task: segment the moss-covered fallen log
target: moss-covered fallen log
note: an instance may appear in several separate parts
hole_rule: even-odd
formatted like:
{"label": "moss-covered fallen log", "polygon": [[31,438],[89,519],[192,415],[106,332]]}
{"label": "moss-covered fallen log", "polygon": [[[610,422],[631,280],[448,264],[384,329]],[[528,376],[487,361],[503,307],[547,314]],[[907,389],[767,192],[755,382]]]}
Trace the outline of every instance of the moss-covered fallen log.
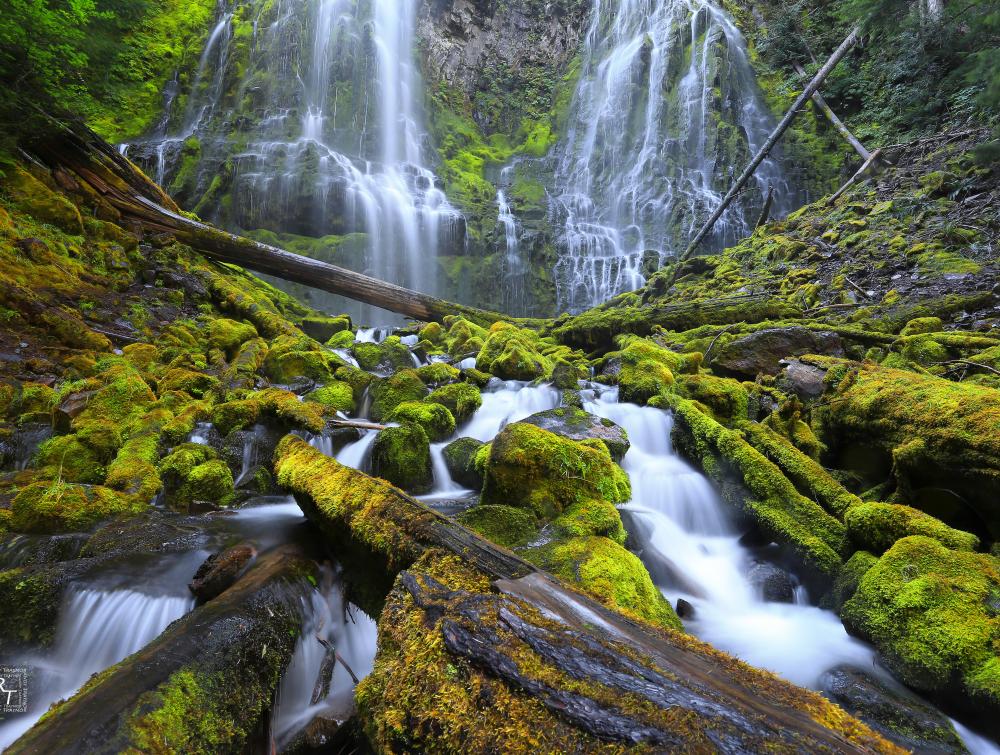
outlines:
{"label": "moss-covered fallen log", "polygon": [[94,677],[72,698],[55,706],[28,732],[9,748],[8,753],[243,752],[267,731],[267,721],[280,677],[291,657],[302,625],[302,598],[310,587],[308,580],[314,567],[295,546],[284,546],[265,555],[230,589],[171,625],[161,636],[143,649]]}
{"label": "moss-covered fallen log", "polygon": [[602,751],[684,749],[721,751],[893,752],[893,746],[823,698],[752,668],[681,632],[658,629],[615,613],[381,481],[337,463],[295,436],[287,436],[277,448],[275,466],[279,481],[294,493],[305,513],[324,533],[338,541],[347,536],[374,555],[396,580],[380,618],[380,641],[374,671],[358,688],[357,698],[366,734],[380,751]]}

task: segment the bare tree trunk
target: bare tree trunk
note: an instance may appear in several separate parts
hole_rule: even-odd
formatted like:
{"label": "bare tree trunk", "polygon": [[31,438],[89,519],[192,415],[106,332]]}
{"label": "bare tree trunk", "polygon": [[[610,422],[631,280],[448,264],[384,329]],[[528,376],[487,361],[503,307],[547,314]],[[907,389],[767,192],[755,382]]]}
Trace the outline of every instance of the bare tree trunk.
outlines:
{"label": "bare tree trunk", "polygon": [[852,177],[832,195],[826,202],[827,206],[831,206],[873,166],[878,160],[882,153],[881,148],[875,150]]}
{"label": "bare tree trunk", "polygon": [[769,184],[767,193],[764,204],[754,227],[759,228],[768,222],[770,216],[770,212],[773,201],[774,192],[773,185]]}
{"label": "bare tree trunk", "polygon": [[726,195],[722,201],[691,242],[678,261],[683,261],[691,255],[767,156],[790,125],[807,100],[812,96],[834,68],[856,43],[860,33],[859,27],[855,27],[818,72],[795,101],[777,126]]}

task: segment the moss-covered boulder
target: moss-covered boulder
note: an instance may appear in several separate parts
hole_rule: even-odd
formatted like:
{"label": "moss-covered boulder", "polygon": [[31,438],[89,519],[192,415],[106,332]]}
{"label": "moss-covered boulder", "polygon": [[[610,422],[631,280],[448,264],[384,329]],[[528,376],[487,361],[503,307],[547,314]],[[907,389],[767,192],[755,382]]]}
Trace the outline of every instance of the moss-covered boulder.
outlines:
{"label": "moss-covered boulder", "polygon": [[147,506],[147,502],[133,496],[126,495],[102,486],[74,484],[56,480],[32,483],[18,492],[11,505],[10,527],[16,531],[30,533],[49,533],[87,530],[99,521],[113,517],[140,513]]}
{"label": "moss-covered boulder", "polygon": [[589,499],[575,502],[551,523],[554,530],[561,537],[569,537],[598,536],[605,537],[621,545],[625,544],[627,535],[620,514],[614,505],[603,499]]}
{"label": "moss-covered boulder", "polygon": [[232,503],[234,491],[234,482],[232,473],[228,465],[218,457],[217,452],[212,448],[203,444],[185,443],[173,450],[159,465],[160,474],[164,482],[164,492],[168,502],[173,506],[185,507],[196,501],[203,501],[219,506],[224,506]]}
{"label": "moss-covered boulder", "polygon": [[305,378],[321,382],[327,382],[333,378],[332,371],[343,362],[331,353],[324,351],[318,343],[302,335],[282,335],[272,341],[262,367],[264,373],[272,382],[282,385],[287,385],[299,378]]}
{"label": "moss-covered boulder", "polygon": [[385,420],[398,405],[407,401],[421,401],[430,393],[424,383],[413,369],[402,370],[387,378],[379,379],[372,382],[370,391],[371,399],[371,418],[378,422]]}
{"label": "moss-covered boulder", "polygon": [[372,451],[372,473],[411,493],[425,493],[433,487],[433,474],[430,456],[429,439],[421,426],[414,424],[407,424],[396,427],[391,427],[379,432],[374,443]]}
{"label": "moss-covered boulder", "polygon": [[911,507],[899,504],[877,503],[862,503],[851,507],[845,512],[844,519],[848,534],[858,546],[879,554],[888,549],[898,540],[911,535],[921,535],[935,539],[946,547],[958,550],[975,550],[980,542],[976,535],[949,527],[938,519]]}
{"label": "moss-covered boulder", "polygon": [[352,386],[347,383],[334,380],[313,391],[306,395],[306,399],[320,404],[329,409],[346,413],[354,412],[355,407],[354,392]]}
{"label": "moss-covered boulder", "polygon": [[400,370],[414,367],[413,357],[409,348],[403,344],[398,336],[390,336],[380,343],[366,342],[358,342],[354,344],[352,351],[359,365],[362,369],[383,374],[387,374]]}
{"label": "moss-covered boulder", "polygon": [[456,440],[448,444],[443,450],[445,463],[453,480],[470,489],[481,490],[483,486],[483,476],[476,462],[477,453],[486,445],[477,439],[465,437]]}
{"label": "moss-covered boulder", "polygon": [[210,321],[207,327],[208,344],[212,348],[218,349],[224,353],[231,359],[238,353],[243,344],[257,337],[257,331],[252,324],[237,321],[225,318],[215,318]]}
{"label": "moss-covered boulder", "polygon": [[351,333],[353,329],[351,319],[347,314],[336,317],[314,315],[303,318],[300,326],[303,332],[310,337],[320,342],[327,342],[338,333],[346,332]]}
{"label": "moss-covered boulder", "polygon": [[538,524],[533,514],[523,509],[505,505],[478,505],[459,514],[457,520],[462,524],[477,532],[493,542],[509,548],[525,545],[538,533]]}
{"label": "moss-covered boulder", "polygon": [[431,442],[437,442],[447,439],[455,432],[456,422],[450,411],[442,404],[425,401],[406,401],[395,407],[385,420],[405,424],[415,424],[422,428]]}
{"label": "moss-covered boulder", "polygon": [[570,538],[526,553],[528,559],[593,596],[609,607],[661,627],[678,630],[682,629],[681,623],[669,603],[654,584],[639,558],[611,539],[595,536]]}
{"label": "moss-covered boulder", "polygon": [[465,421],[482,405],[482,398],[479,389],[471,383],[452,383],[432,391],[425,401],[443,405],[450,411],[458,423]]}
{"label": "moss-covered boulder", "polygon": [[244,399],[235,400],[216,405],[211,411],[211,420],[220,433],[227,435],[234,430],[247,428],[266,418],[276,420],[285,427],[305,430],[315,433],[323,432],[326,422],[322,405],[309,401],[301,401],[294,393],[276,388],[270,388],[250,394]]}
{"label": "moss-covered boulder", "polygon": [[504,429],[493,441],[486,466],[482,503],[508,505],[531,509],[539,519],[551,519],[575,503],[593,499],[602,499],[612,503],[622,503],[629,499],[631,492],[627,476],[614,462],[605,445],[599,440],[574,442],[530,424],[516,423]]}
{"label": "moss-covered boulder", "polygon": [[477,358],[477,367],[486,370],[502,379],[533,380],[551,375],[553,367],[552,360],[540,352],[537,334],[506,323],[499,322],[492,326]]}
{"label": "moss-covered boulder", "polygon": [[0,652],[7,658],[12,650],[30,647],[34,649],[48,647],[54,640],[66,580],[58,567],[44,566],[29,566],[0,571],[0,601],[5,609],[0,614]]}
{"label": "moss-covered boulder", "polygon": [[611,357],[621,362],[617,377],[621,401],[643,404],[651,398],[668,390],[673,386],[675,373],[696,371],[701,359],[701,353],[684,354],[676,353],[660,346],[648,339],[625,336],[619,339],[621,350]]}
{"label": "moss-covered boulder", "polygon": [[952,701],[1000,714],[1000,653],[996,644],[1000,633],[1000,560],[993,556],[949,549],[933,538],[916,535],[898,540],[863,576],[853,597],[844,604],[841,615],[848,629],[874,643],[890,667],[912,688],[948,696]]}
{"label": "moss-covered boulder", "polygon": [[610,419],[597,417],[579,408],[566,406],[536,413],[521,421],[533,425],[571,440],[578,441],[593,439],[602,442],[606,447],[614,460],[621,461],[629,449],[630,445],[626,431]]}
{"label": "moss-covered boulder", "polygon": [[430,364],[419,367],[416,371],[419,376],[429,387],[437,387],[458,380],[461,373],[459,369],[446,362],[437,361]]}

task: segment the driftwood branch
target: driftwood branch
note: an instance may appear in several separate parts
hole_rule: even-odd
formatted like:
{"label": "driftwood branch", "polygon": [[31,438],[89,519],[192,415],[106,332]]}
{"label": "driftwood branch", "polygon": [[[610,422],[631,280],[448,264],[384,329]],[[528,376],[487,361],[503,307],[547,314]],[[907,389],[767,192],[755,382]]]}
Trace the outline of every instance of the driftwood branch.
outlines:
{"label": "driftwood branch", "polygon": [[[815,91],[811,98],[814,103],[824,114],[838,132],[855,150],[860,155],[863,160],[868,160],[871,154],[846,126],[827,103],[819,91]],[[806,77],[806,72],[799,63],[795,63],[794,67],[799,76]]]}
{"label": "driftwood branch", "polygon": [[698,246],[767,156],[790,125],[807,100],[812,96],[834,68],[856,43],[860,33],[859,27],[855,27],[809,83],[793,104],[723,199],[719,205],[699,231],[681,256],[680,261],[688,258]]}
{"label": "driftwood branch", "polygon": [[856,183],[876,164],[882,153],[881,148],[875,150],[853,176],[831,196],[826,202],[827,206],[831,206],[852,186]]}
{"label": "driftwood branch", "polygon": [[386,429],[387,425],[380,424],[362,420],[331,419],[327,421],[327,426],[335,428],[351,428],[363,430],[376,430],[380,431]]}

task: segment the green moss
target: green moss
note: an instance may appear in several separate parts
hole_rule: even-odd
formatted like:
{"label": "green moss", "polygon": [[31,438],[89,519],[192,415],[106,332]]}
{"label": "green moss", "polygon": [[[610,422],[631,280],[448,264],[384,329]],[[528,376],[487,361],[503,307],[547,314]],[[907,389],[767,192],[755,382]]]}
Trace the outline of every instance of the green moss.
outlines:
{"label": "green moss", "polygon": [[371,392],[371,418],[378,422],[383,421],[400,404],[407,401],[420,401],[428,395],[429,391],[415,370],[409,369],[397,372],[390,377],[376,380],[372,383]]}
{"label": "green moss", "polygon": [[[19,423],[36,422],[48,423],[51,419],[51,413],[57,402],[57,394],[50,386],[29,382],[22,385],[19,399],[16,403],[20,411]],[[11,404],[15,403],[12,398]]]}
{"label": "green moss", "polygon": [[479,389],[470,383],[453,383],[434,390],[424,401],[443,405],[451,412],[457,422],[461,423],[470,417],[482,404],[482,398]]}
{"label": "green moss", "polygon": [[574,538],[525,553],[528,558],[567,582],[578,587],[608,606],[623,613],[669,629],[682,630],[682,625],[670,605],[655,586],[639,558],[614,541],[604,537],[588,536]]}
{"label": "green moss", "polygon": [[264,416],[276,418],[291,427],[318,433],[322,431],[326,424],[322,406],[317,403],[300,401],[296,395],[290,392],[275,388],[270,388],[249,395],[246,399],[231,401],[215,406],[212,411],[212,422],[221,433],[225,435],[234,430],[246,428],[256,423]]}
{"label": "green moss", "polygon": [[[477,491],[481,490],[483,486],[483,470],[485,467],[485,458],[481,467],[477,465],[476,460],[477,455],[486,445],[474,438],[464,437],[456,440],[448,444],[443,450],[444,459],[453,479],[460,484]],[[488,457],[488,448],[486,453]]]}
{"label": "green moss", "polygon": [[679,393],[708,407],[717,420],[728,423],[735,420],[746,419],[748,410],[749,397],[746,389],[737,380],[704,374],[678,376],[677,386]]}
{"label": "green moss", "polygon": [[534,516],[523,509],[504,505],[478,505],[462,513],[456,518],[460,523],[482,535],[494,543],[510,548],[526,544],[538,533],[538,527]]}
{"label": "green moss", "polygon": [[196,398],[200,398],[219,386],[219,379],[211,375],[182,368],[175,368],[168,371],[159,381],[158,388],[161,395],[169,391],[183,391]]}
{"label": "green moss", "polygon": [[408,401],[397,405],[386,419],[390,422],[407,423],[418,425],[423,429],[431,442],[443,441],[455,432],[456,422],[450,411],[443,404],[424,401]]}
{"label": "green moss", "polygon": [[411,493],[421,493],[429,491],[433,485],[433,479],[428,436],[421,426],[414,424],[407,424],[397,427],[391,427],[379,432],[372,449],[372,473]]}
{"label": "green moss", "polygon": [[152,427],[137,433],[124,444],[109,467],[105,483],[109,487],[134,496],[143,501],[151,502],[161,487],[161,481],[156,466],[159,456],[159,434],[154,428],[157,423],[153,417]]}
{"label": "green moss", "polygon": [[342,362],[333,354],[323,351],[318,343],[301,335],[283,335],[273,340],[263,364],[263,372],[270,379],[278,384],[287,385],[300,376],[322,382],[326,382],[332,379],[332,369],[336,369]]}
{"label": "green moss", "polygon": [[306,399],[320,404],[331,409],[349,414],[355,410],[355,404],[353,390],[349,384],[335,380],[307,394]]}
{"label": "green moss", "polygon": [[434,362],[434,363],[417,368],[416,372],[427,386],[440,386],[454,381],[458,379],[460,375],[460,371],[452,365],[445,362]]}
{"label": "green moss", "polygon": [[234,483],[232,473],[227,465],[222,460],[212,460],[196,466],[191,472],[187,480],[186,494],[190,496],[190,500],[208,501],[221,506],[228,505],[232,499]]}
{"label": "green moss", "polygon": [[900,336],[907,336],[939,332],[943,330],[943,323],[940,317],[921,317],[908,321],[900,332]]}
{"label": "green moss", "polygon": [[830,591],[824,598],[823,604],[839,612],[845,602],[853,596],[862,578],[878,560],[878,557],[864,550],[859,550],[852,554],[838,572]]}
{"label": "green moss", "polygon": [[599,441],[574,442],[529,424],[515,423],[504,429],[491,444],[486,468],[485,481],[481,499],[484,504],[514,505],[530,509],[539,519],[550,519],[577,503],[595,499],[603,499],[613,504],[627,501],[631,494],[628,477],[613,461],[606,446]]}
{"label": "green moss", "polygon": [[571,505],[558,517],[553,522],[554,529],[564,537],[577,537],[594,535],[608,538],[621,545],[625,544],[626,532],[617,508],[605,500],[598,499],[579,501]]}
{"label": "green moss", "polygon": [[337,334],[346,332],[352,333],[353,329],[350,317],[346,315],[336,317],[320,316],[304,317],[301,322],[301,329],[309,336],[320,342],[327,342]]}
{"label": "green moss", "polygon": [[351,349],[355,343],[355,337],[353,331],[347,330],[343,330],[331,336],[325,343],[328,348],[337,349]]}
{"label": "green moss", "polygon": [[879,554],[891,547],[898,539],[912,535],[920,535],[932,538],[949,548],[960,550],[976,550],[980,541],[974,534],[951,528],[936,518],[906,505],[882,503],[865,503],[853,506],[845,512],[844,521],[850,538],[861,547]]}
{"label": "green moss", "polygon": [[389,336],[380,343],[364,342],[355,343],[352,351],[361,369],[386,373],[413,367],[413,357],[408,347],[402,343],[398,336]]}
{"label": "green moss", "polygon": [[79,441],[75,434],[50,438],[40,445],[35,457],[35,464],[44,475],[72,482],[92,484],[102,483],[106,475],[106,468],[101,462],[99,454],[90,447]]}
{"label": "green moss", "polygon": [[159,471],[164,483],[164,490],[168,502],[183,508],[194,501],[205,501],[224,506],[230,504],[233,498],[234,484],[232,473],[228,466],[218,458],[218,454],[211,447],[201,444],[185,443],[176,448],[159,463]]}
{"label": "green moss", "polygon": [[221,350],[231,359],[237,353],[243,344],[257,337],[257,332],[253,325],[224,318],[215,318],[210,321],[207,328],[207,336],[209,347]]}
{"label": "green moss", "polygon": [[462,356],[471,352],[478,352],[482,346],[482,342],[487,336],[487,330],[461,317],[447,316],[444,321],[448,328],[445,338],[449,354],[454,357]]}
{"label": "green moss", "polygon": [[952,550],[929,537],[911,536],[897,541],[862,578],[856,593],[843,607],[842,616],[849,629],[874,643],[890,666],[908,685],[925,692],[966,694],[972,704],[993,712],[1000,712],[1000,685],[996,676],[996,639],[1000,634],[1000,614],[995,607],[1000,591],[1000,560],[988,555]]}
{"label": "green moss", "polygon": [[49,482],[36,482],[22,489],[15,497],[11,506],[11,528],[17,531],[33,533],[48,533],[85,530],[102,520],[116,516],[141,513],[147,503],[133,496],[128,496],[104,487],[66,483],[58,480]]}
{"label": "green moss", "polygon": [[0,614],[0,643],[6,652],[17,646],[38,648],[49,647],[55,638],[55,632],[62,600],[63,588],[51,570],[27,567],[0,571],[0,602],[5,608]]}
{"label": "green moss", "polygon": [[477,364],[502,379],[531,380],[549,376],[554,366],[552,360],[540,353],[537,335],[530,331],[518,328],[507,323],[497,323],[490,330],[477,359]]}
{"label": "green moss", "polygon": [[647,339],[631,337],[623,337],[618,340],[622,350],[613,355],[621,360],[621,367],[618,377],[621,401],[645,404],[649,399],[670,389],[674,382],[674,373],[696,371],[701,359],[701,354],[679,354],[661,347]]}

